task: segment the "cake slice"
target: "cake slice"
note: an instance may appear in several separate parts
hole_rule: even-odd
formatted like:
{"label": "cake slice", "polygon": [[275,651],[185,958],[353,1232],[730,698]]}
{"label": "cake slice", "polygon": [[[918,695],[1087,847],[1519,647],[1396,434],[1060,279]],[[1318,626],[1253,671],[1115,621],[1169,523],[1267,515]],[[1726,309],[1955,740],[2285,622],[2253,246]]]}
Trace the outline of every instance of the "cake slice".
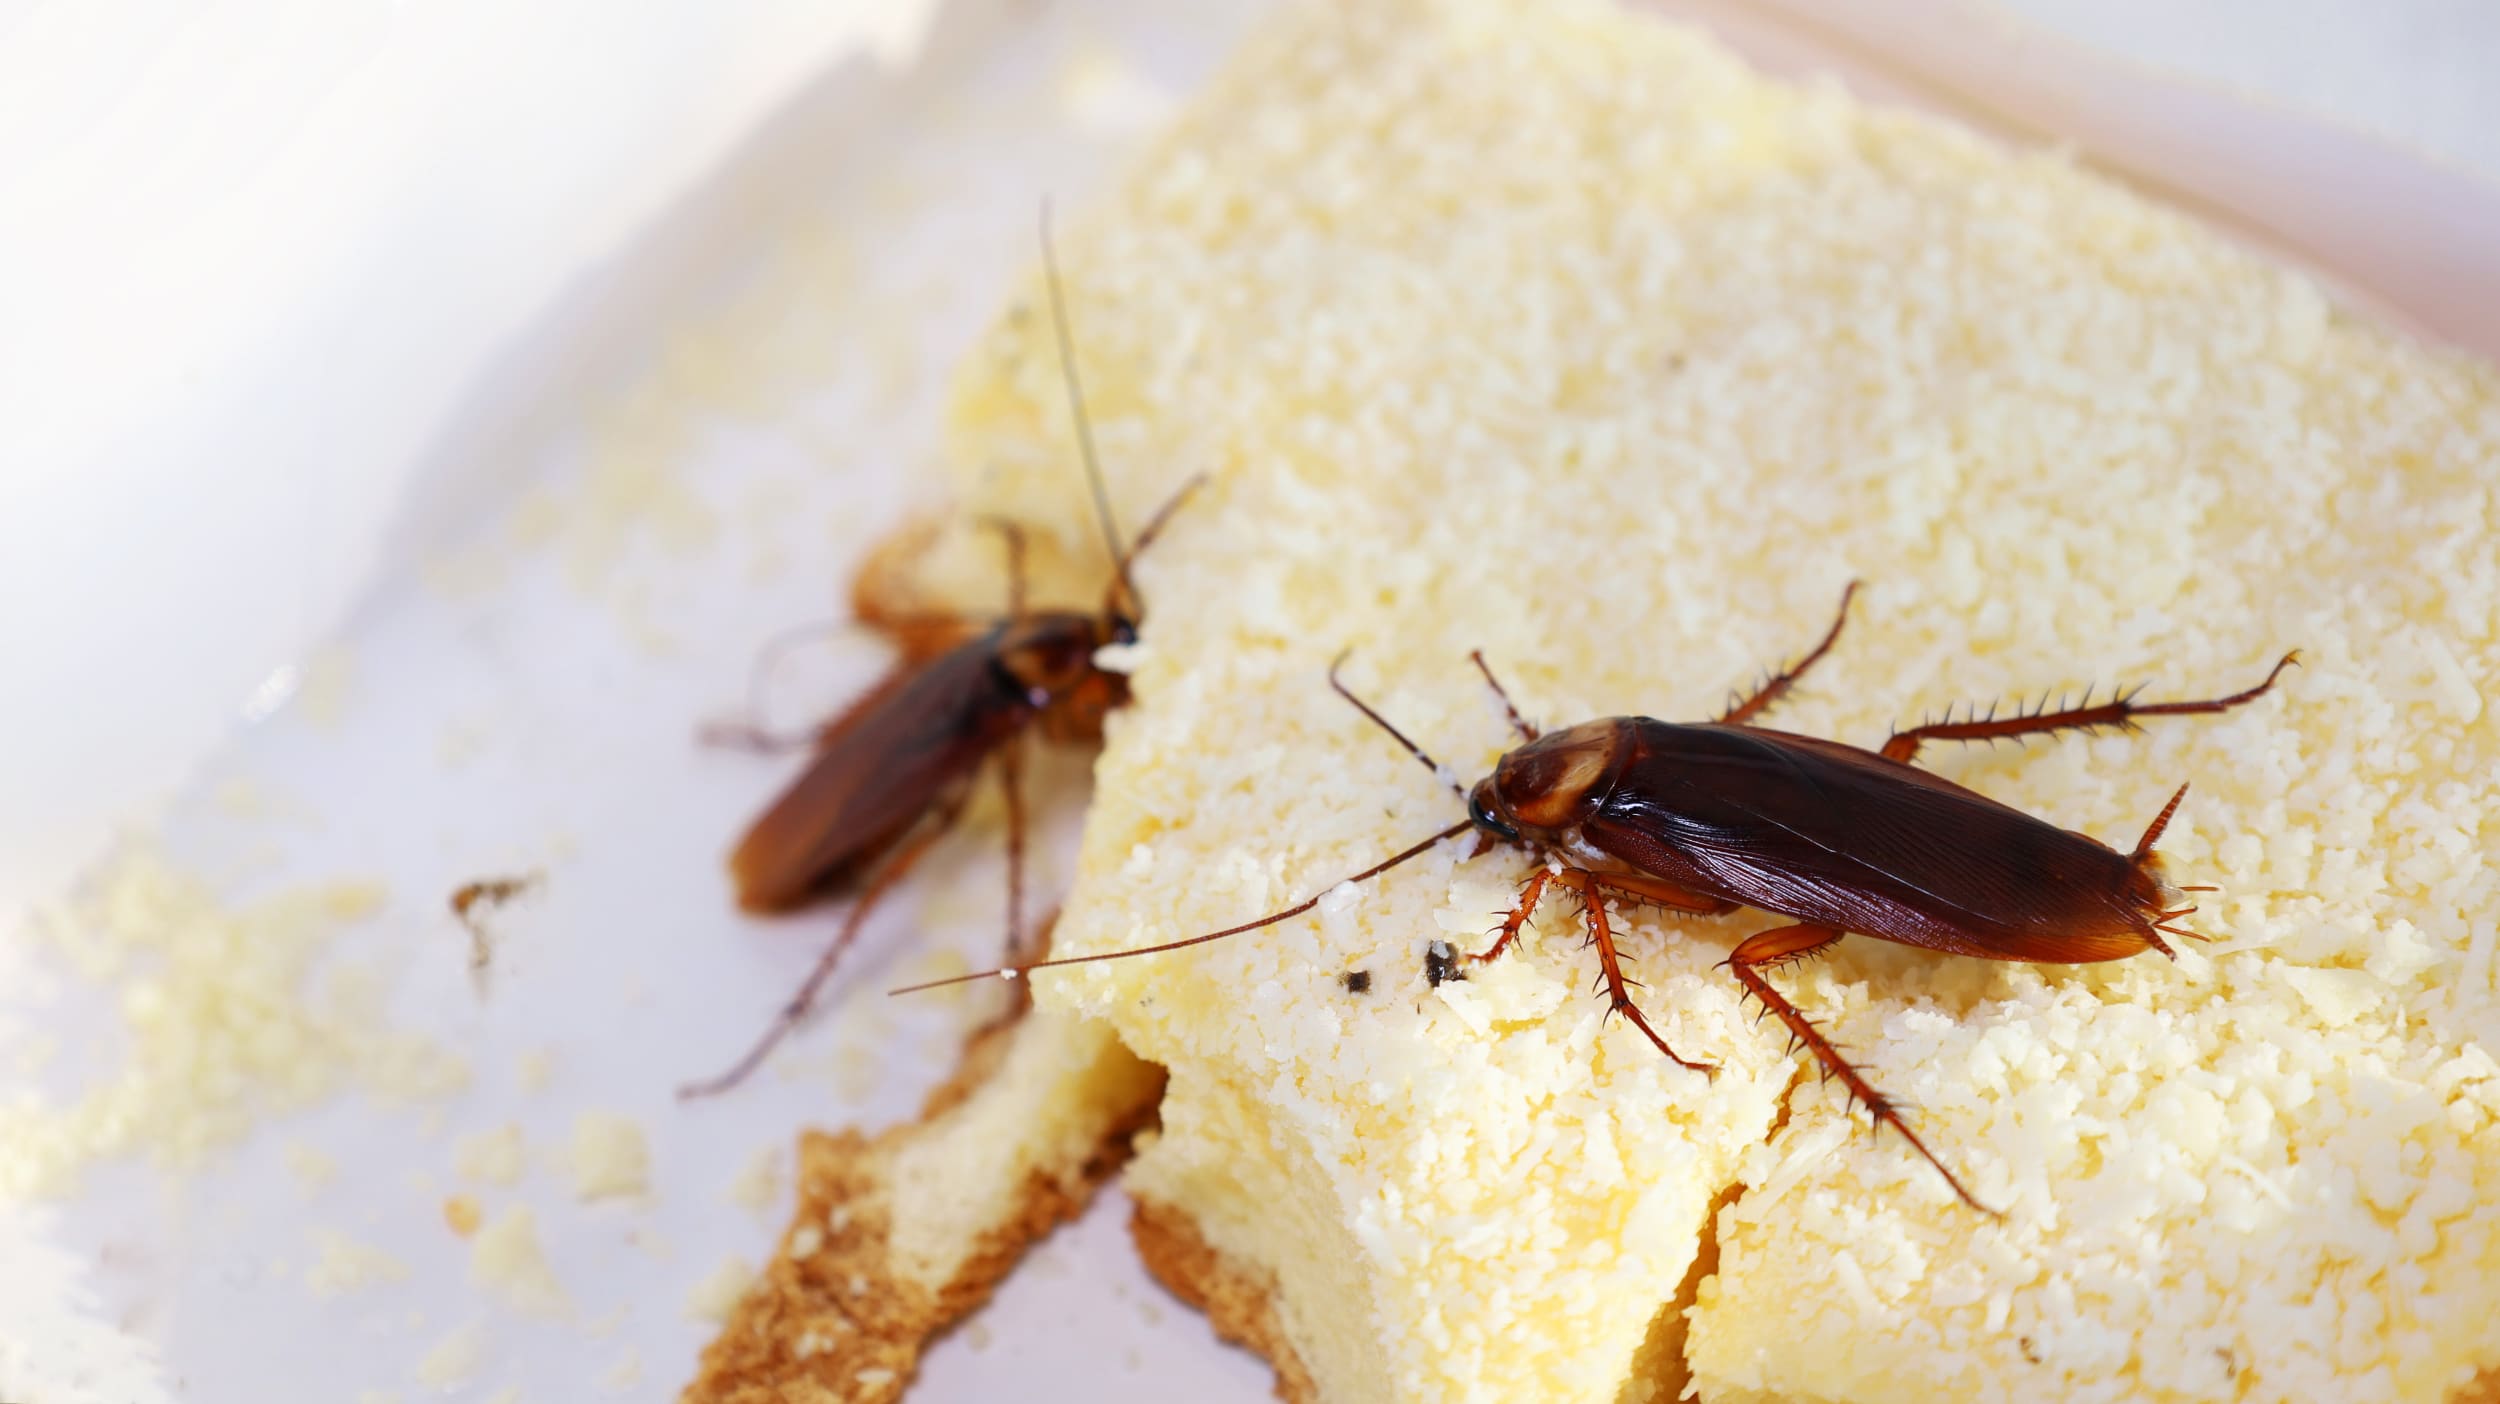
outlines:
{"label": "cake slice", "polygon": [[803,1404],[900,1399],[928,1342],[980,1306],[1031,1245],[1077,1214],[1126,1157],[1132,1135],[1153,1116],[1161,1074],[1128,1054],[1101,1024],[1056,1013],[1038,1013],[984,1026],[972,1039],[954,1076],[931,1095],[920,1118],[871,1136],[852,1129],[805,1134],[800,1144],[797,1209],[767,1269],[741,1298],[681,1399],[687,1404]]}
{"label": "cake slice", "polygon": [[[1149,1263],[1277,1361],[1289,1395],[1329,1400],[1925,1399],[2454,1399],[2500,1362],[2500,998],[2493,986],[2500,889],[2487,814],[2499,803],[2500,383],[2490,370],[2343,313],[2315,285],[2070,162],[1753,72],[1703,38],[1610,4],[1386,0],[1295,7],[1252,43],[1062,248],[1094,419],[1116,498],[1131,520],[1193,472],[1214,480],[1139,569],[1151,616],[1101,764],[1060,952],[1104,951],[1217,929],[1326,892],[1308,916],[1192,951],[1037,974],[1039,1008],[1101,1023],[1169,1075],[1160,1126],[1126,1174]],[[1527,860],[1458,840],[1357,887],[1339,881],[1464,816],[1460,800],[1325,686],[1327,664],[1464,782],[1483,774],[1511,738],[1467,653],[1481,648],[1530,716],[1557,725],[1628,712],[1691,721],[1817,638],[1846,580],[1867,580],[1850,632],[1773,724],[1866,745],[1944,708],[2141,680],[2174,697],[2239,688],[2294,645],[2307,664],[2263,703],[2229,715],[1922,757],[1942,775],[2122,846],[2183,780],[2195,786],[2162,845],[2178,881],[2221,885],[2194,920],[2214,943],[2097,967],[2003,965],[1857,941],[1776,979],[1864,1065],[2002,1221],[1975,1212],[1893,1137],[1869,1137],[1714,968],[1766,918],[1616,914],[1652,1021],[1717,1079],[1673,1066],[1587,993],[1596,968],[1562,902],[1501,962],[1437,984],[1433,942],[1474,950],[1510,904]],[[1048,325],[1028,298],[966,369],[955,426],[968,504],[1087,539]]]}

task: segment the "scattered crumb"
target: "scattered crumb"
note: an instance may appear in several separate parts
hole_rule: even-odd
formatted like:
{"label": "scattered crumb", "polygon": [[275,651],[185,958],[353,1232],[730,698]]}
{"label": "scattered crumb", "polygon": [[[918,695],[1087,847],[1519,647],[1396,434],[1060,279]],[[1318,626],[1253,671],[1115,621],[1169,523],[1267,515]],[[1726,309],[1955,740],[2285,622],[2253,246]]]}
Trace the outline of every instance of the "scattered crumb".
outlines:
{"label": "scattered crumb", "polygon": [[691,1319],[716,1323],[724,1323],[738,1301],[755,1279],[754,1268],[742,1258],[733,1255],[725,1259],[715,1271],[697,1283],[690,1292],[687,1303],[687,1313]]}
{"label": "scattered crumb", "polygon": [[477,1324],[468,1324],[454,1330],[434,1346],[419,1364],[416,1374],[419,1383],[430,1389],[441,1389],[464,1382],[474,1375],[480,1365],[483,1353],[483,1333]]}
{"label": "scattered crumb", "polygon": [[532,1094],[544,1091],[551,1081],[554,1067],[554,1055],[551,1049],[540,1048],[526,1052],[520,1058],[516,1067],[516,1081],[522,1091]]}
{"label": "scattered crumb", "polygon": [[794,1261],[803,1262],[814,1256],[823,1246],[824,1238],[823,1231],[814,1224],[803,1224],[792,1231],[788,1247],[788,1256]]}
{"label": "scattered crumb", "polygon": [[336,1178],[337,1162],[325,1152],[305,1142],[295,1141],[285,1145],[283,1153],[288,1169],[305,1195],[310,1196],[324,1189]]}
{"label": "scattered crumb", "polygon": [[576,1119],[571,1144],[570,1159],[577,1197],[583,1201],[642,1194],[648,1190],[649,1154],[644,1132],[638,1123],[626,1117],[603,1113],[585,1113]]}
{"label": "scattered crumb", "polygon": [[[867,1102],[878,1090],[882,1071],[881,1060],[876,1048],[855,1043],[842,1046],[835,1056],[835,1091],[847,1105],[857,1106]],[[958,1036],[947,1036],[950,1043],[961,1042]]]}
{"label": "scattered crumb", "polygon": [[965,1328],[965,1339],[969,1348],[976,1352],[986,1351],[993,1343],[993,1334],[984,1322],[974,1321]]}
{"label": "scattered crumb", "polygon": [[404,1263],[377,1248],[355,1242],[334,1229],[314,1229],[313,1234],[318,1260],[305,1272],[305,1284],[318,1296],[331,1299],[376,1283],[406,1280],[410,1272]]}
{"label": "scattered crumb", "polygon": [[626,1351],[606,1373],[602,1378],[603,1387],[612,1392],[623,1392],[631,1390],[641,1381],[643,1374],[643,1364],[638,1351],[629,1346]]}
{"label": "scattered crumb", "polygon": [[469,964],[473,983],[481,999],[488,994],[495,942],[481,909],[497,908],[532,890],[543,881],[543,875],[534,872],[519,875],[472,880],[459,886],[449,897],[450,910],[471,938]]}
{"label": "scattered crumb", "polygon": [[732,1201],[760,1215],[769,1215],[777,1209],[781,1198],[786,1174],[784,1155],[781,1147],[773,1146],[760,1150],[734,1180],[729,1191]]}
{"label": "scattered crumb", "polygon": [[519,1310],[533,1315],[557,1315],[570,1311],[571,1301],[544,1256],[531,1209],[516,1205],[477,1233],[471,1251],[471,1278],[476,1284],[494,1291]]}
{"label": "scattered crumb", "polygon": [[482,1221],[482,1212],[476,1199],[464,1193],[452,1195],[444,1201],[442,1213],[445,1223],[458,1237],[467,1238],[476,1232]]}
{"label": "scattered crumb", "polygon": [[508,1123],[500,1127],[463,1137],[454,1148],[454,1171],[463,1178],[505,1186],[513,1185],[520,1179],[526,1164],[526,1150],[523,1132],[518,1123]]}
{"label": "scattered crumb", "polygon": [[387,899],[378,883],[337,882],[296,888],[229,910],[208,886],[142,844],[124,848],[72,905],[32,922],[35,938],[87,979],[119,986],[121,1064],[58,1106],[25,1095],[0,1106],[0,1197],[66,1193],[86,1164],[139,1150],[163,1166],[185,1166],[240,1139],[264,1117],[311,1104],[351,1081],[412,1098],[441,1097],[465,1084],[466,1064],[422,1039],[391,1031],[379,983],[324,962],[333,941],[346,927],[371,918]]}
{"label": "scattered crumb", "polygon": [[877,1389],[892,1384],[897,1377],[893,1370],[881,1367],[870,1367],[859,1370],[855,1375],[855,1381],[864,1388]]}

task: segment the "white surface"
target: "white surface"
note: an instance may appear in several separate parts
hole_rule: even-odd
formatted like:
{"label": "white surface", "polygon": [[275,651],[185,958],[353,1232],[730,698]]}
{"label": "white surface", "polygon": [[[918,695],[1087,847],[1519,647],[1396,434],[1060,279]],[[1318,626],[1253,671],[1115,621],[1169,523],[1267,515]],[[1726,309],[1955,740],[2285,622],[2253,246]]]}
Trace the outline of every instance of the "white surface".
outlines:
{"label": "white surface", "polygon": [[926,2],[742,0],[734,6],[304,0],[228,5],[38,3],[0,9],[0,430],[0,635],[11,661],[0,709],[0,913],[7,913],[94,851],[109,823],[160,796],[211,746],[258,684],[328,631],[373,571],[380,534],[427,448],[491,356],[740,142],[774,105],[855,44],[906,58]]}
{"label": "white surface", "polygon": [[[475,1086],[440,1108],[349,1098],[280,1121],[190,1178],[106,1166],[62,1215],[61,1243],[95,1265],[104,1316],[158,1343],[183,1399],[486,1398],[509,1384],[531,1400],[671,1395],[712,1326],[685,1318],[688,1291],[732,1252],[760,1262],[787,1212],[787,1196],[761,1219],[727,1197],[738,1171],[806,1123],[894,1120],[944,1071],[970,1006],[939,1000],[891,1008],[879,992],[922,958],[921,929],[987,957],[997,944],[998,859],[980,836],[947,847],[862,944],[841,989],[856,997],[734,1097],[680,1108],[672,1088],[733,1058],[798,980],[834,914],[756,923],[731,910],[718,855],[791,764],[696,748],[694,724],[737,706],[761,641],[837,607],[856,550],[915,497],[939,427],[938,388],[1032,253],[1033,218],[1044,192],[1079,197],[1161,89],[1143,78],[1070,105],[1062,88],[1093,33],[1115,28],[1181,87],[1213,61],[1223,32],[1158,33],[1149,6],[1061,7],[1039,28],[1012,5],[957,4],[909,76],[847,72],[812,85],[671,214],[489,365],[494,382],[450,423],[386,535],[392,569],[357,600],[300,695],[217,750],[164,819],[163,848],[240,899],[299,883],[375,877],[392,895],[382,916],[340,934],[335,959],[382,973],[396,1024],[467,1056]],[[929,1360],[923,1398],[1097,1399],[1122,1381],[1156,1393],[1180,1379],[1206,1399],[1265,1397],[1265,1374],[1151,1289],[1134,1259],[1116,1194],[1029,1265],[982,1321]],[[476,1192],[489,1216],[528,1204],[573,1308],[553,1320],[514,1314],[478,1285],[440,1207],[455,1189]],[[631,1114],[652,1139],[651,1203],[576,1205],[551,1157],[584,1110]],[[63,1092],[113,1062],[114,994],[70,982],[56,1004],[14,980],[0,990],[0,1030],[29,1023],[67,1045],[48,1081]],[[474,996],[444,897],[467,878],[536,868],[547,890],[491,918],[504,940],[490,1000]],[[456,1138],[512,1119],[527,1127],[534,1165],[517,1189],[461,1184],[451,1172]],[[388,1252],[409,1277],[321,1300],[304,1283],[321,1229]],[[477,1375],[449,1391],[419,1387],[424,1357],[468,1323],[481,1326]],[[315,1145],[342,1165],[336,1183],[308,1197],[286,1168],[289,1143]],[[831,649],[832,683],[855,687],[881,660],[857,641]],[[22,1317],[0,1321],[0,1347],[59,1355]],[[538,1048],[554,1049],[555,1081],[532,1094],[517,1069]],[[1065,851],[1037,855],[1036,901],[1056,891]],[[642,1361],[638,1383],[602,1385],[629,1351]]]}
{"label": "white surface", "polygon": [[[372,874],[390,883],[392,908],[342,952],[397,972],[397,1018],[471,1054],[478,1086],[442,1116],[349,1101],[287,1123],[183,1190],[119,1168],[68,1212],[67,1243],[106,1263],[109,1305],[165,1344],[193,1399],[416,1397],[414,1362],[463,1321],[486,1323],[480,1397],[509,1382],[534,1400],[583,1398],[632,1345],[646,1373],[616,1397],[664,1397],[705,1332],[681,1316],[686,1291],[731,1251],[760,1258],[770,1230],[723,1198],[734,1170],[803,1121],[899,1115],[938,1070],[949,1014],[876,1038],[882,1003],[851,1006],[735,1100],[679,1110],[666,1090],[735,1050],[804,965],[821,920],[759,925],[729,914],[713,856],[784,768],[692,749],[689,723],[735,703],[755,644],[836,601],[848,554],[905,495],[937,432],[934,386],[1024,259],[1039,194],[1079,195],[1123,139],[1067,121],[1057,87],[1090,36],[1119,36],[1176,87],[1211,60],[1227,18],[1115,0],[1043,9],[1000,1],[950,7],[926,68],[896,79],[856,66],[812,82],[758,134],[744,130],[819,67],[839,12],[759,4],[665,12],[322,7],[225,13],[44,9],[0,21],[0,164],[33,177],[1,185],[0,412],[0,632],[14,660],[0,719],[0,910],[59,879],[109,818],[182,774],[253,684],[345,619],[334,698],[306,699],[228,741],[167,819],[169,849],[244,886]],[[1107,1207],[987,1313],[988,1350],[960,1336],[934,1358],[918,1398],[1061,1397],[1264,1398],[1264,1371],[1210,1345],[1202,1322],[1155,1304]],[[659,1192],[650,1206],[575,1206],[547,1167],[487,1204],[531,1203],[579,1312],[567,1322],[510,1319],[477,1292],[438,1216],[454,1135],[518,1117],[543,1155],[582,1109],[631,1111],[652,1131]],[[918,914],[981,951],[993,869],[970,843],[944,860],[953,881],[895,906],[844,982],[857,992],[910,963]],[[545,867],[548,894],[497,919],[510,944],[492,1001],[471,995],[441,897],[470,876]],[[2357,146],[2327,153],[2379,189],[2364,282],[2413,276],[2429,183]],[[391,1249],[411,1280],[322,1305],[299,1287],[315,1225]],[[328,1143],[350,1173],[307,1201],[279,1167],[285,1140]],[[2341,225],[2336,191],[2270,169],[2252,194]],[[876,1098],[844,1108],[835,1049],[878,1048]],[[280,819],[243,822],[216,798],[239,775],[286,799]],[[532,1096],[513,1072],[523,1049],[558,1047],[556,1083]],[[78,993],[40,1016],[62,1030],[93,1028],[102,996]],[[2260,123],[2253,149],[2314,161],[2325,147]],[[642,467],[700,505],[669,507],[623,489]],[[1995,59],[1982,43],[1938,46],[1985,80]],[[59,145],[27,113],[82,131]],[[1919,42],[1896,23],[1863,46]],[[836,653],[855,679],[874,653]]]}

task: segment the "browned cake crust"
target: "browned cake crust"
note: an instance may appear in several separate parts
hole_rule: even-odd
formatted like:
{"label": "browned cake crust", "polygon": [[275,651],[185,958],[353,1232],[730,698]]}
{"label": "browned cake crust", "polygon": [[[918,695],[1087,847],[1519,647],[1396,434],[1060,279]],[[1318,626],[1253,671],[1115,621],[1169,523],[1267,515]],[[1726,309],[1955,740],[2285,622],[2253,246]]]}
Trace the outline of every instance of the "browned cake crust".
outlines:
{"label": "browned cake crust", "polygon": [[1318,1389],[1283,1331],[1274,1311],[1274,1284],[1259,1273],[1220,1254],[1205,1238],[1190,1214],[1171,1206],[1143,1200],[1137,1202],[1131,1221],[1132,1238],[1148,1271],[1173,1295],[1204,1313],[1219,1335],[1264,1357],[1275,1371],[1275,1394],[1287,1404],[1318,1404]]}
{"label": "browned cake crust", "polygon": [[[891,1250],[890,1186],[896,1155],[987,1082],[1013,1042],[1014,1020],[990,1024],[973,1035],[954,1074],[930,1095],[919,1119],[867,1137],[856,1130],[807,1133],[801,1139],[798,1206],[770,1264],[737,1305],[720,1335],[704,1352],[698,1376],[681,1395],[682,1404],[821,1404],[895,1400],[902,1395],[928,1342],[978,1308],[1033,1243],[1081,1212],[1096,1190],[1127,1160],[1134,1132],[1153,1121],[1156,1095],[1113,1119],[1092,1155],[1067,1179],[1032,1171],[1012,1214],[988,1228],[952,1280],[934,1289],[902,1272]],[[814,1251],[794,1254],[794,1242],[805,1240]]]}

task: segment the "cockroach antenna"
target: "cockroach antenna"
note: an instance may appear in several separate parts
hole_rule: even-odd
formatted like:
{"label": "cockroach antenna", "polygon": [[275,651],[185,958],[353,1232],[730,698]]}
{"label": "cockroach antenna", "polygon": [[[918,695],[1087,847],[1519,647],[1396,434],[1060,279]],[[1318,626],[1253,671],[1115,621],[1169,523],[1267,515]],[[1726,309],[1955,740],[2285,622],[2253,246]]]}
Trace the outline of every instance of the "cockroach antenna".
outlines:
{"label": "cockroach antenna", "polygon": [[1462,820],[1383,861],[1335,883],[1294,906],[1239,925],[1193,937],[1156,944],[1094,954],[1050,959],[904,986],[889,991],[889,995],[901,995],[993,978],[1017,979],[1037,969],[1080,965],[1163,953],[1197,946],[1273,925],[1309,912],[1330,892],[1343,885],[1367,881],[1431,850],[1435,846],[1470,829],[1472,820]]}
{"label": "cockroach antenna", "polygon": [[1439,779],[1448,784],[1464,799],[1467,794],[1466,789],[1449,772],[1383,716],[1344,685],[1337,674],[1351,653],[1351,648],[1339,654],[1331,663],[1327,676],[1330,687],[1372,722],[1386,732]]}
{"label": "cockroach antenna", "polygon": [[1119,589],[1132,614],[1142,614],[1144,606],[1129,571],[1130,555],[1120,541],[1094,441],[1078,369],[1062,279],[1053,241],[1051,205],[1046,197],[1041,206],[1039,229],[1046,284],[1052,311],[1055,340],[1078,444],[1100,526],[1113,562]]}

